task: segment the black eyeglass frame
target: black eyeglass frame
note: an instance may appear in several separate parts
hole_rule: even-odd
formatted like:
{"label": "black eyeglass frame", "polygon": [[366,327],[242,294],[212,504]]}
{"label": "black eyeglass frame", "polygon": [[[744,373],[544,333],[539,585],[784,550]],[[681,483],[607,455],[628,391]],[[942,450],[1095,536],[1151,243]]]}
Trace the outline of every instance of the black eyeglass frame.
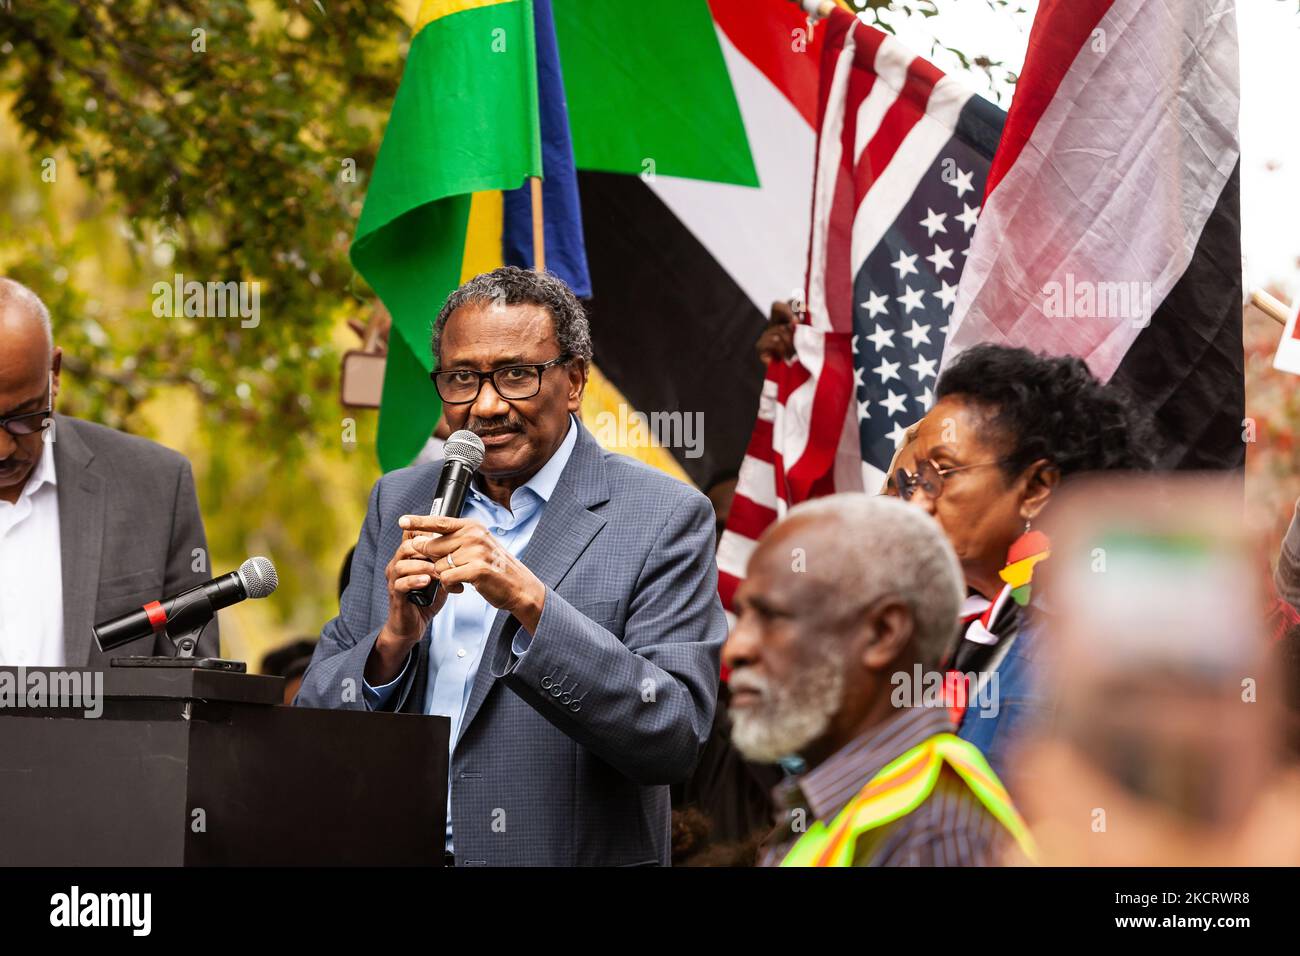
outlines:
{"label": "black eyeglass frame", "polygon": [[[545,363],[506,366],[486,372],[470,369],[440,369],[430,373],[430,377],[443,403],[451,405],[469,404],[475,401],[481,392],[484,381],[490,379],[494,388],[501,397],[508,401],[522,401],[536,396],[540,390],[544,371],[549,368],[564,364],[572,360],[573,354],[563,353],[557,358]],[[529,395],[506,395],[495,377],[500,374],[521,369],[527,369],[536,372],[536,388]],[[476,375],[478,379],[474,394],[467,399],[449,400],[445,396],[438,380],[440,375],[461,374],[465,373]]]}
{"label": "black eyeglass frame", "polygon": [[[0,417],[0,427],[12,437],[16,438],[25,437],[45,431],[52,424],[53,408],[53,381],[51,372],[50,376],[47,408],[36,411],[9,416]],[[41,425],[29,431],[16,432],[10,428],[10,424],[16,421],[38,417],[42,419]]]}

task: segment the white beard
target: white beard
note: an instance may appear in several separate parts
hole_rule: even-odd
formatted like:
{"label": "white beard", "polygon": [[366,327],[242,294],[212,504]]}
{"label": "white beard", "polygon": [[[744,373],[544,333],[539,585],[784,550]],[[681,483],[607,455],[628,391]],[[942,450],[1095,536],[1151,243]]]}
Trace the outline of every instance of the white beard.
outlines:
{"label": "white beard", "polygon": [[748,707],[731,710],[732,742],[748,760],[758,763],[771,763],[798,752],[824,734],[841,705],[845,679],[842,662],[820,655],[788,677],[785,683],[774,686],[771,681],[743,671],[733,672],[729,683],[733,691],[742,689],[756,691],[761,695],[759,702]]}

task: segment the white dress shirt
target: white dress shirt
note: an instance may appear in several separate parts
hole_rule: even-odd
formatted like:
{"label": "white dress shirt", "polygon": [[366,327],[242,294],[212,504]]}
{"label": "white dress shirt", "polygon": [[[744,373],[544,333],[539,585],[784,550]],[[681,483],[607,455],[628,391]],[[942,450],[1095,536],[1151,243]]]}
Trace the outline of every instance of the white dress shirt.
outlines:
{"label": "white dress shirt", "polygon": [[0,665],[62,667],[66,664],[63,628],[63,592],[57,486],[53,448],[47,444],[16,503],[0,500]]}

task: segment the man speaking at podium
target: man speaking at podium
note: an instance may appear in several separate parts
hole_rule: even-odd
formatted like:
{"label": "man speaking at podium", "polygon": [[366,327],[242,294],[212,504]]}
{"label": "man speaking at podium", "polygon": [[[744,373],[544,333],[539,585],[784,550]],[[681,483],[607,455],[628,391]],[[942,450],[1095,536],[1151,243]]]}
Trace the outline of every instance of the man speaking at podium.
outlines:
{"label": "man speaking at podium", "polygon": [[[591,353],[590,331],[582,306],[564,283],[551,275],[507,267],[473,278],[450,296],[434,322],[435,379],[450,428],[478,433],[487,449],[459,519],[427,516],[443,464],[439,461],[390,473],[374,486],[339,616],[327,624],[296,701],[299,706],[389,710],[450,716],[452,745],[446,859],[458,865],[649,865],[669,863],[669,785],[689,775],[710,731],[726,624],[716,589],[712,506],[699,491],[628,458],[602,450],[577,418]],[[440,582],[432,607],[412,605],[408,593]]]}

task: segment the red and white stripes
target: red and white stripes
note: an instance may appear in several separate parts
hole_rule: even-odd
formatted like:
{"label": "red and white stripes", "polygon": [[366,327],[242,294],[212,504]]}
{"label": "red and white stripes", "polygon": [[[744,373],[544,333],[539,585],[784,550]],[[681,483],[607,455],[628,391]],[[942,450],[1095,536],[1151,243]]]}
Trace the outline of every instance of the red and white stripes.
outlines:
{"label": "red and white stripes", "polygon": [[[796,358],[789,363],[775,362],[768,369],[759,416],[741,471],[728,525],[719,548],[720,592],[727,607],[760,534],[793,503],[839,491],[861,490],[878,479],[863,462],[854,403],[853,322],[855,277],[951,136],[956,116],[971,93],[946,80],[934,66],[910,53],[894,39],[837,10],[821,26],[820,82],[816,106],[817,138],[805,291],[808,311],[795,333]],[[929,112],[940,106],[946,115],[937,119]]]}

